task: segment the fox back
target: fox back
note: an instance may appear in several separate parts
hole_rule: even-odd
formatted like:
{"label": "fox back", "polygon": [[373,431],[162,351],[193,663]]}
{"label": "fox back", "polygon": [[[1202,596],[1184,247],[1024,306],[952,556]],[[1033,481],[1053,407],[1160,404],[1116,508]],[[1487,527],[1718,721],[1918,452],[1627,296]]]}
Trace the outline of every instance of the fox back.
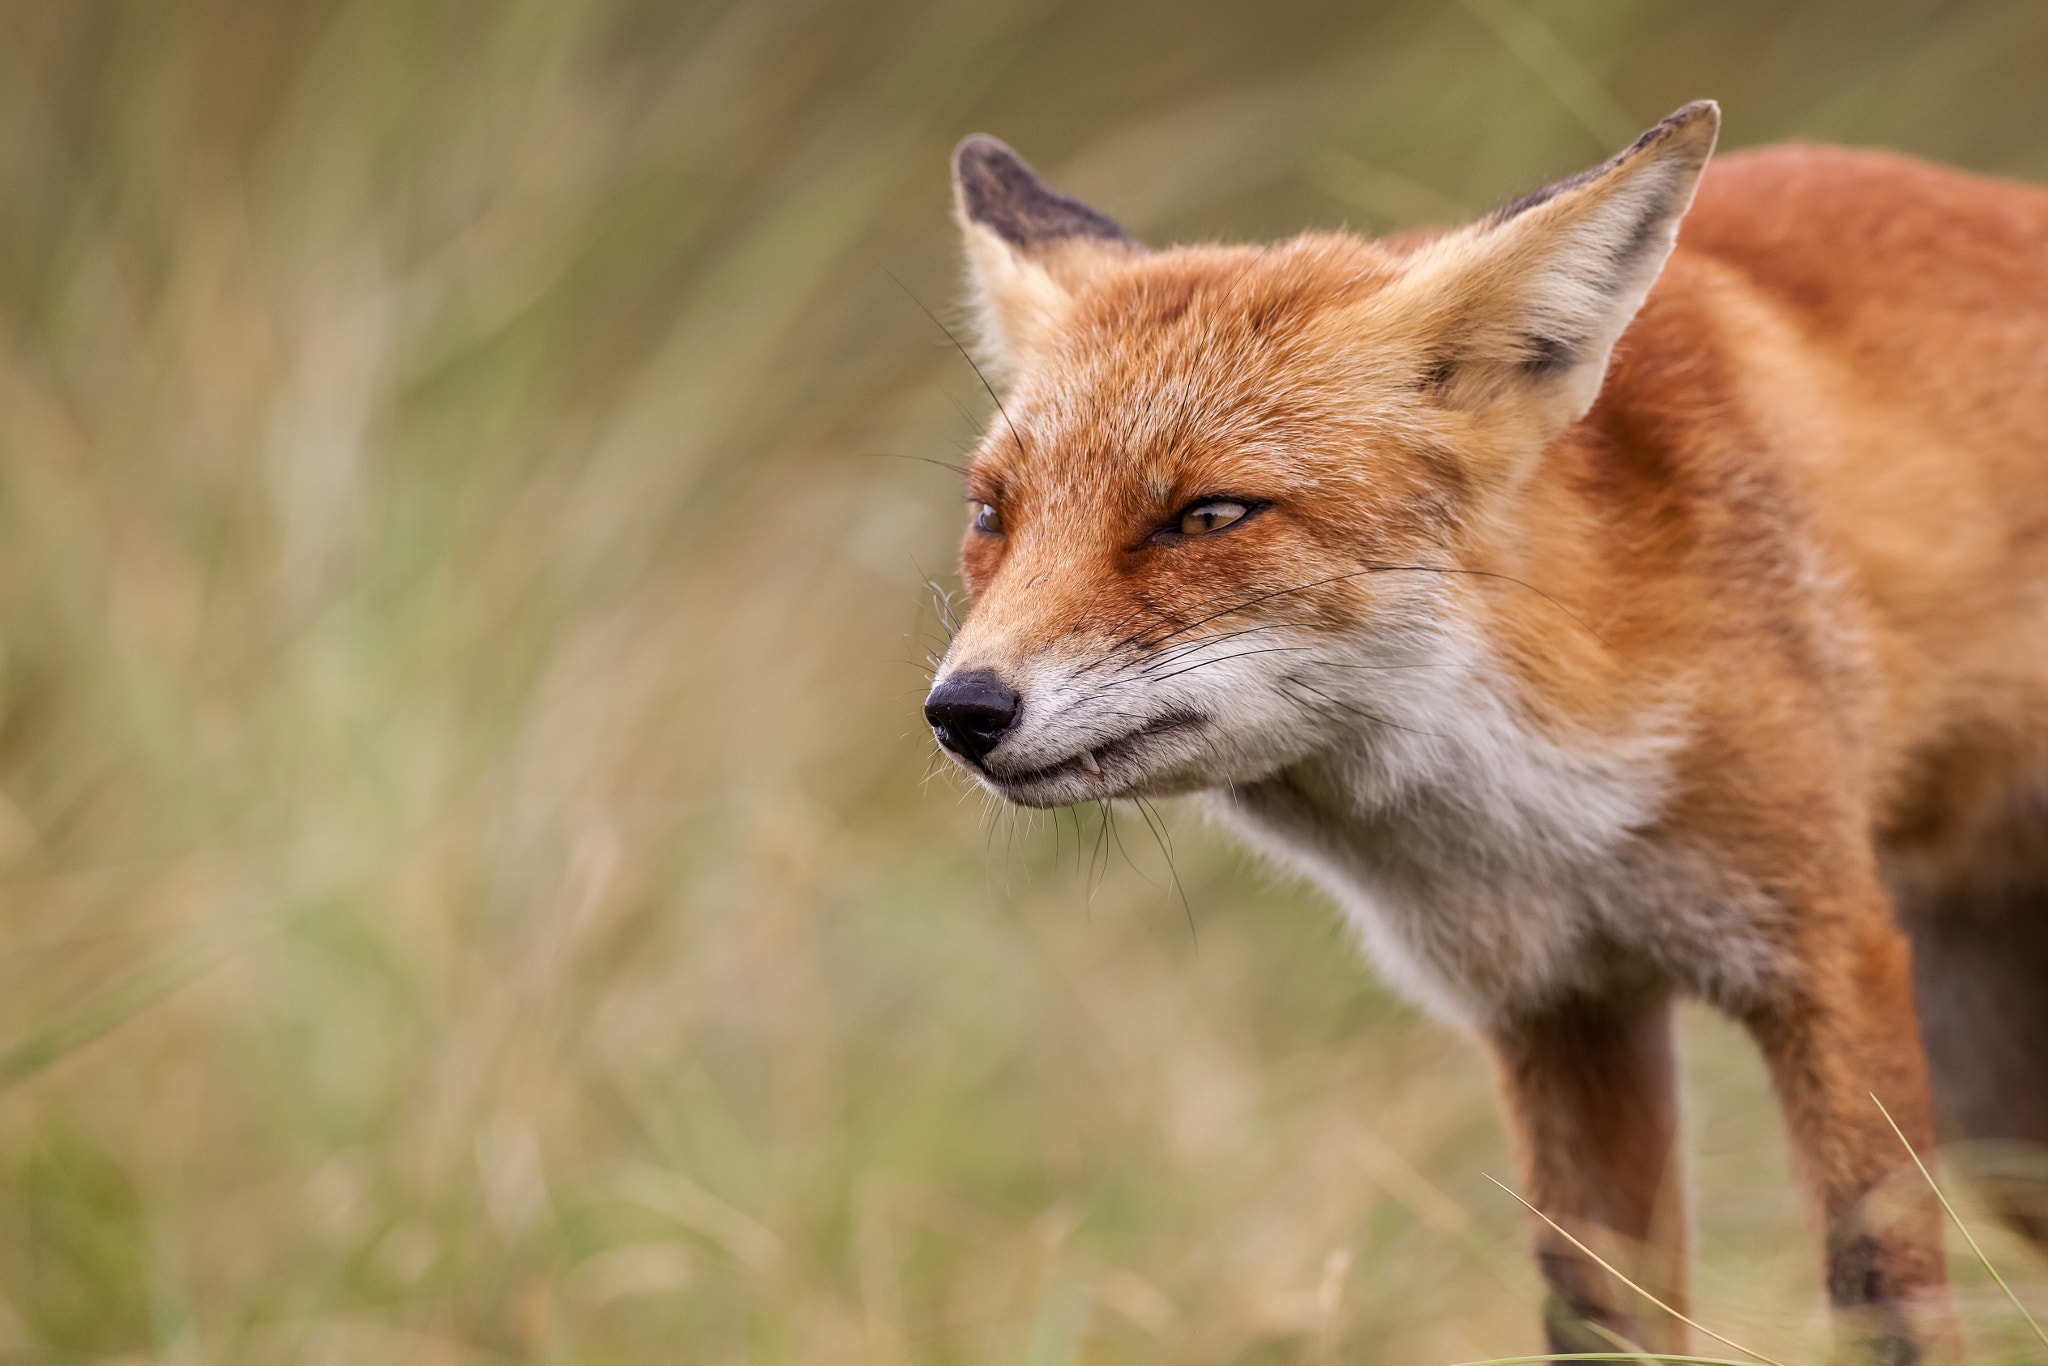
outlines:
{"label": "fox back", "polygon": [[[1669,1002],[1703,997],[1747,1025],[1767,1058],[1824,1227],[1829,1289],[1847,1338],[1879,1360],[1908,1360],[1951,1344],[1932,1207],[1876,1226],[1862,1197],[1907,1158],[1873,1094],[1919,1147],[1933,1143],[1936,1114],[1970,1136],[2048,1141],[2048,274],[2048,194],[1873,153],[1789,146],[1709,162],[1719,115],[1700,103],[1678,111],[1613,160],[1458,229],[1379,242],[1315,232],[1278,245],[1143,249],[1106,216],[1048,189],[1001,143],[969,138],[954,165],[982,362],[1002,397],[972,462],[962,571],[974,600],[926,703],[936,736],[984,786],[1025,806],[1184,794],[1332,892],[1394,979],[1478,1036],[1495,1059],[1530,1201],[1681,1311],[1683,1232]],[[1684,1334],[1546,1225],[1538,1237],[1555,1350],[1676,1349]],[[2033,1191],[2000,1193],[2024,1227]]]}

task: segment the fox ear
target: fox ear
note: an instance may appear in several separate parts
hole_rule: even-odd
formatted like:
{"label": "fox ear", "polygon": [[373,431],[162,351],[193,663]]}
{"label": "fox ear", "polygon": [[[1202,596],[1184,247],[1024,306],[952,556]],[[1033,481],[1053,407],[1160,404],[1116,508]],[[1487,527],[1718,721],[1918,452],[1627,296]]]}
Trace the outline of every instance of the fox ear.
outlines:
{"label": "fox ear", "polygon": [[973,305],[977,314],[980,359],[1003,374],[1014,374],[1062,321],[1072,290],[1099,267],[1144,251],[1109,217],[1044,185],[1020,157],[998,140],[978,134],[961,142],[953,158],[956,215],[963,233]]}
{"label": "fox ear", "polygon": [[1717,105],[1705,100],[1683,106],[1607,163],[1512,202],[1475,225],[1424,248],[1396,292],[1406,297],[1402,314],[1425,334],[1411,339],[1422,365],[1418,381],[1449,407],[1485,411],[1507,402],[1532,419],[1544,443],[1591,408],[1617,339],[1637,312],[1668,257],[1719,129]]}

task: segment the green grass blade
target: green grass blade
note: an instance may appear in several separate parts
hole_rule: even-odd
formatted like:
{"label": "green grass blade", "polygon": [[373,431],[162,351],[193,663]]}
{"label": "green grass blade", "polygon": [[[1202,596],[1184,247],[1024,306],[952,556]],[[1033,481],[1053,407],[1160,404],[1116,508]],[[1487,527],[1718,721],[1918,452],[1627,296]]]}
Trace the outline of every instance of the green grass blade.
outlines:
{"label": "green grass blade", "polygon": [[1616,148],[1627,145],[1641,130],[1641,125],[1571,53],[1544,22],[1514,0],[1464,0],[1465,8],[1494,34],[1513,56],[1524,64],[1597,142]]}
{"label": "green grass blade", "polygon": [[0,1052],[0,1093],[31,1077],[139,1015],[211,969],[221,960],[216,957],[196,961],[187,955],[149,967],[67,1011]]}
{"label": "green grass blade", "polygon": [[[1628,1278],[1541,1210],[1509,1187],[1489,1175],[1487,1179],[1505,1191],[1626,1286],[1688,1327],[1769,1366],[1784,1366],[1780,1362],[1735,1342],[1680,1313]],[[1644,1359],[1675,1360],[1679,1359],[1640,1353],[1625,1353],[1614,1357],[1599,1356],[1579,1359],[1609,1359],[1632,1360]]]}
{"label": "green grass blade", "polygon": [[1899,1139],[1948,1216],[1968,1243],[1974,1255],[2044,1346],[2048,1348],[2048,1335],[2007,1284],[1948,1200],[1918,1154],[1881,1101],[1871,1092],[1871,1098]]}

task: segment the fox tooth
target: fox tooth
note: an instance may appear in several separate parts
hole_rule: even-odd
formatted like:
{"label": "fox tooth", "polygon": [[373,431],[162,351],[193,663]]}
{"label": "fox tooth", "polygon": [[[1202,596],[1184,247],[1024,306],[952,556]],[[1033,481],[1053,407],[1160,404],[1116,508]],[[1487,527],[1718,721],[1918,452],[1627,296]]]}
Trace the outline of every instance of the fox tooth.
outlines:
{"label": "fox tooth", "polygon": [[1093,751],[1083,751],[1080,760],[1082,767],[1091,774],[1100,774],[1100,768]]}

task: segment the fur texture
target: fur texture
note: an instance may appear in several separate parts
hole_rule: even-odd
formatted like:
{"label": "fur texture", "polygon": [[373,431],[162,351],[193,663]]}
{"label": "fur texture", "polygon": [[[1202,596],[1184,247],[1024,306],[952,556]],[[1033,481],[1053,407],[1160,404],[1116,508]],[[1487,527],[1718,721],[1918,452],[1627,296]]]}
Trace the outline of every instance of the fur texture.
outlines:
{"label": "fur texture", "polygon": [[[1707,998],[1746,1024],[1766,1054],[1820,1216],[1842,1332],[1873,1360],[1906,1361],[1950,1346],[1933,1208],[1866,1227],[1862,1197],[1905,1160],[1871,1093],[1925,1146],[1935,1124],[1914,1007],[1915,965],[1893,907],[1926,947],[1918,968],[1940,1093],[1968,1131],[2048,1141],[2048,1114],[1997,1099],[2048,1082],[2048,1053],[1988,1041],[2011,1014],[1973,1008],[1976,987],[2030,1002],[2048,942],[2048,497],[2048,194],[1876,154],[1794,146],[1708,162],[1719,116],[1702,103],[1681,109],[1612,161],[1455,232],[1382,244],[1322,233],[1267,247],[1139,248],[1098,214],[1044,189],[1000,143],[964,143],[955,177],[983,346],[1005,384],[1002,409],[973,460],[962,566],[975,602],[940,671],[997,678],[1019,698],[1010,728],[965,763],[997,794],[1027,805],[1196,792],[1257,845],[1329,887],[1396,980],[1483,1039],[1496,1060],[1531,1199],[1681,1303],[1683,1237],[1667,1003],[1678,992]],[[1684,1337],[1553,1235],[1541,1237],[1555,1347],[1606,1349],[1610,1332],[1669,1351]]]}

